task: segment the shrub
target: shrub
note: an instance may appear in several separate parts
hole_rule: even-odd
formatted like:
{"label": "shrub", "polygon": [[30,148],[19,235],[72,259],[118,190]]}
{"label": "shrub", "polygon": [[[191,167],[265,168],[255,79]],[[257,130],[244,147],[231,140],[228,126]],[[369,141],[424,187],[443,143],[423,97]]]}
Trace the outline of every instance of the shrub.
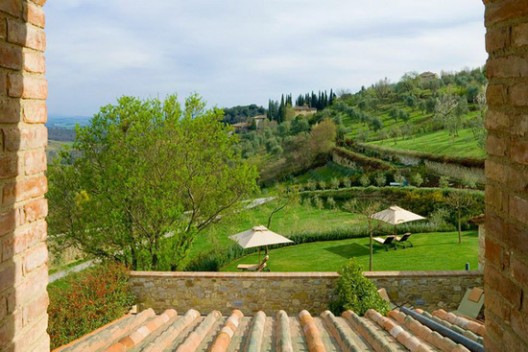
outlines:
{"label": "shrub", "polygon": [[135,299],[130,291],[127,283],[128,279],[127,270],[124,266],[113,263],[99,265],[79,273],[70,275],[49,285],[48,290],[50,302],[48,309],[49,318],[48,331],[50,336],[52,349],[70,342],[122,316],[129,311]]}
{"label": "shrub", "polygon": [[439,179],[439,187],[441,188],[445,188],[449,187],[449,178],[445,176],[441,176]]}
{"label": "shrub", "polygon": [[368,309],[374,309],[385,316],[389,309],[388,302],[382,299],[378,293],[376,287],[370,280],[363,276],[361,267],[351,258],[339,271],[340,276],[337,281],[337,286],[334,293],[334,300],[330,302],[330,309],[335,315],[339,315],[346,310],[351,310],[362,317]]}
{"label": "shrub", "polygon": [[423,179],[420,173],[416,173],[411,176],[411,181],[413,186],[420,187],[422,185],[424,180]]}
{"label": "shrub", "polygon": [[335,209],[336,208],[336,204],[335,200],[331,197],[328,197],[326,200],[326,202],[327,206],[331,209]]}
{"label": "shrub", "polygon": [[366,187],[370,185],[370,180],[368,176],[369,175],[363,174],[360,179],[360,184],[364,187]]}
{"label": "shrub", "polygon": [[351,187],[352,182],[350,178],[343,178],[341,182],[345,188],[347,188]]}
{"label": "shrub", "polygon": [[313,199],[313,206],[317,209],[323,209],[324,206],[323,201],[320,197],[315,196]]}
{"label": "shrub", "polygon": [[327,186],[325,181],[323,180],[322,180],[318,182],[318,185],[319,189],[323,190],[326,189]]}
{"label": "shrub", "polygon": [[334,177],[330,181],[330,187],[334,189],[338,189],[340,185],[340,183],[339,179],[338,179]]}
{"label": "shrub", "polygon": [[375,180],[377,186],[380,187],[385,186],[386,184],[386,176],[382,173],[380,173],[376,175]]}

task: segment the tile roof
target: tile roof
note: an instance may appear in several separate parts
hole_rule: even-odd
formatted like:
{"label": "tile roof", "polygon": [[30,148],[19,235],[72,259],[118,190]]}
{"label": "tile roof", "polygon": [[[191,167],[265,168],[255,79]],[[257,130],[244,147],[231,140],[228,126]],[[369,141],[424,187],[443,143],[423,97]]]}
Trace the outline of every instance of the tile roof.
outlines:
{"label": "tile roof", "polygon": [[[410,315],[396,309],[383,316],[374,310],[369,310],[363,318],[351,311],[346,311],[339,317],[334,316],[330,311],[326,311],[316,318],[304,309],[296,316],[288,316],[284,311],[280,311],[274,316],[267,316],[261,310],[253,316],[244,316],[240,310],[234,310],[230,316],[223,316],[219,311],[213,311],[204,316],[192,309],[179,316],[175,310],[169,309],[158,315],[150,308],[138,314],[129,314],[69,344],[56,349],[55,352],[86,351],[156,351],[178,351],[182,352],[201,351],[317,351],[443,351],[455,352],[469,351],[466,347],[451,340],[419,322]],[[474,341],[481,343],[485,332],[484,324],[455,316],[442,310],[435,311],[432,315],[417,309],[415,312],[439,323],[456,333],[465,336]]]}

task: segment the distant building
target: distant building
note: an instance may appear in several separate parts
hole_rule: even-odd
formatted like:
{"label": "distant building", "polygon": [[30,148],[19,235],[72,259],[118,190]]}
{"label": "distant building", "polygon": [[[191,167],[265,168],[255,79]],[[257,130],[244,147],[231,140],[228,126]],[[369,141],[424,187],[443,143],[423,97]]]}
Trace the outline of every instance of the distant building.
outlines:
{"label": "distant building", "polygon": [[255,125],[255,129],[256,128],[258,129],[262,122],[266,120],[267,118],[267,116],[265,115],[258,115],[253,117]]}
{"label": "distant building", "polygon": [[296,107],[293,107],[296,117],[297,115],[301,115],[305,116],[315,114],[317,111],[317,109],[306,106],[294,106]]}
{"label": "distant building", "polygon": [[248,130],[251,125],[250,123],[246,122],[240,122],[238,123],[232,124],[232,126],[237,133],[240,132]]}
{"label": "distant building", "polygon": [[418,77],[422,80],[428,80],[437,79],[438,77],[439,76],[435,73],[428,71],[421,73]]}

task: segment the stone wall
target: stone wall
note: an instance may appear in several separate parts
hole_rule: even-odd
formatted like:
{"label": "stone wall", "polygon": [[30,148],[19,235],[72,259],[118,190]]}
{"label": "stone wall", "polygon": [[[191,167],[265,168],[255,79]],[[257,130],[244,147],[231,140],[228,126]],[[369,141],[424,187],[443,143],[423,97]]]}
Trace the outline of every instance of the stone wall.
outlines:
{"label": "stone wall", "polygon": [[[303,308],[314,314],[318,314],[327,309],[338,277],[338,273],[220,273],[186,272],[131,272],[130,284],[142,309],[150,307],[160,312],[170,307],[180,312],[184,312],[191,308],[196,309],[202,313],[218,310],[225,314],[230,314],[233,309],[240,309],[248,316],[261,309],[269,315],[281,309],[290,314],[298,314]],[[482,274],[478,272],[454,271],[440,272],[368,272],[364,273],[379,287],[385,287],[395,303],[407,303],[430,310],[440,307],[448,309],[456,309],[467,287],[482,286]]]}
{"label": "stone wall", "polygon": [[42,7],[46,0],[0,0],[0,351],[49,351],[49,338],[46,331],[48,298],[46,288],[48,277],[46,238],[47,230],[45,219],[47,212],[47,202],[44,197],[47,187],[45,172],[46,160],[47,129],[44,125],[47,117],[46,105],[47,87],[44,53],[46,42],[44,30],[45,19]]}
{"label": "stone wall", "polygon": [[528,0],[485,0],[486,49],[489,55],[486,70],[489,82],[487,93],[488,112],[486,118],[486,126],[488,130],[486,172],[487,179],[486,194],[486,235],[485,296],[487,336],[485,346],[487,351],[528,351]]}

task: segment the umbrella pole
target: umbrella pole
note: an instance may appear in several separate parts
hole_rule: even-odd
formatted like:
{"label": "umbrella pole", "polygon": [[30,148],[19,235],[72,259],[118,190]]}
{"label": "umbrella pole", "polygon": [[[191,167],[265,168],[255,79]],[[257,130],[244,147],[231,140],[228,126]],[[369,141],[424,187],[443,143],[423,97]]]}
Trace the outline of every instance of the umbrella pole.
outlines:
{"label": "umbrella pole", "polygon": [[258,249],[258,263],[259,265],[261,261],[260,258],[260,246]]}
{"label": "umbrella pole", "polygon": [[371,228],[371,221],[369,217],[368,223],[368,227],[370,243],[369,244],[370,249],[369,264],[369,271],[372,271],[373,269],[373,240]]}

